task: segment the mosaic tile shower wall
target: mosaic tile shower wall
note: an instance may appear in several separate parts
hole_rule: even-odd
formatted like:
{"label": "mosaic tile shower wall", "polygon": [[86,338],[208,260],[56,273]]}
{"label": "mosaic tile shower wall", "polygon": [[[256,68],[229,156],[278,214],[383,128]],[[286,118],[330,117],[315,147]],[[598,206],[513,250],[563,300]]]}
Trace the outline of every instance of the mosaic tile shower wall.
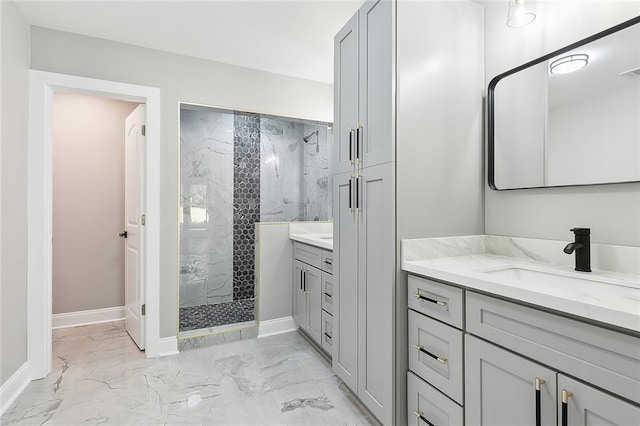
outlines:
{"label": "mosaic tile shower wall", "polygon": [[255,319],[255,223],[261,221],[331,220],[330,178],[331,172],[329,168],[333,136],[328,124],[182,104],[180,118],[180,178],[180,331],[206,329]]}
{"label": "mosaic tile shower wall", "polygon": [[233,300],[254,298],[255,292],[254,272],[255,256],[255,223],[260,221],[260,115],[234,112],[234,162],[233,167],[234,179],[233,192],[234,196],[233,213]]}

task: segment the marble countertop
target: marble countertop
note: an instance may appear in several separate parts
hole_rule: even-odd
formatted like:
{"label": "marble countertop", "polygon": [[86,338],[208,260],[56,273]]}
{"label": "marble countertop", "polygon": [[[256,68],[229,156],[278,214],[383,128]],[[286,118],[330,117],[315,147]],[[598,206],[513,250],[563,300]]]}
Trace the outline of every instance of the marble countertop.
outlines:
{"label": "marble countertop", "polygon": [[333,250],[333,233],[302,233],[298,234],[294,233],[295,234],[290,234],[290,239],[299,242],[307,244],[327,250]]}
{"label": "marble countertop", "polygon": [[[414,240],[403,240],[401,268],[407,272],[448,282],[467,288],[531,304],[629,330],[640,332],[640,274],[613,272],[595,269],[593,264],[591,273],[573,271],[573,266],[557,264],[540,261],[541,256],[530,251],[536,244],[523,248],[528,243],[522,239],[516,242],[508,237],[475,236]],[[517,277],[518,269],[530,273],[527,279]],[[495,272],[513,268],[505,274]]]}

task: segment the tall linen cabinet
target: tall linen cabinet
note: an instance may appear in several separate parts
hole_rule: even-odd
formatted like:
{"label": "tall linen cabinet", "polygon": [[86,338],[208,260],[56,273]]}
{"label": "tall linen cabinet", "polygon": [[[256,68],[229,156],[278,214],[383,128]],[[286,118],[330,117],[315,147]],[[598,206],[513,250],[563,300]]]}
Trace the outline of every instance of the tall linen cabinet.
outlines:
{"label": "tall linen cabinet", "polygon": [[400,239],[483,233],[482,179],[483,29],[483,7],[470,1],[450,2],[411,2],[384,0],[368,0],[335,37],[333,196],[334,226],[334,270],[335,290],[333,370],[384,425],[406,424],[407,319],[406,278],[400,270]]}

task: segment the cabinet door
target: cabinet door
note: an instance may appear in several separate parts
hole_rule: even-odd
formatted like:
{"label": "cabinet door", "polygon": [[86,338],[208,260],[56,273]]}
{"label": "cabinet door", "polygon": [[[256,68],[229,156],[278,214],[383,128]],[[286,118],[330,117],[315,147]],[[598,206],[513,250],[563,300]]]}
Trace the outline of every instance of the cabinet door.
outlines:
{"label": "cabinet door", "polygon": [[306,329],[306,295],[303,288],[303,278],[304,270],[306,265],[298,260],[294,260],[293,277],[293,316],[294,320],[299,327]]}
{"label": "cabinet door", "polygon": [[357,262],[358,244],[358,223],[356,215],[351,209],[354,205],[353,180],[350,173],[344,173],[339,175],[335,175],[333,179],[334,242],[334,305],[333,368],[336,373],[347,385],[352,391],[357,392],[357,365],[358,343],[357,335],[358,325],[358,290],[357,286],[358,274]]}
{"label": "cabinet door", "polygon": [[353,166],[350,160],[355,154],[355,131],[358,121],[358,51],[359,47],[358,38],[358,15],[357,12],[334,38],[334,73],[334,127],[333,170],[334,174],[345,172],[352,170]]}
{"label": "cabinet door", "polygon": [[383,165],[365,168],[358,180],[358,190],[361,200],[358,204],[359,239],[358,282],[358,333],[359,361],[358,395],[363,402],[383,424],[393,424],[392,400],[393,396],[393,357],[394,345],[393,336],[394,312],[393,307],[395,285],[394,193],[392,184],[393,164],[388,163]]}
{"label": "cabinet door", "polygon": [[[540,425],[556,425],[556,372],[470,335],[465,335],[465,426],[479,425],[490,426],[511,426],[536,425],[536,418],[540,415]],[[539,402],[537,402],[536,378],[546,381],[540,385]]]}
{"label": "cabinet door", "polygon": [[[571,426],[585,425],[594,426],[600,425],[604,426],[619,425],[640,425],[640,408],[587,385],[583,384],[559,373],[558,378],[558,416],[559,424]],[[572,393],[566,399],[566,409],[563,405],[563,391]]]}
{"label": "cabinet door", "polygon": [[369,0],[360,8],[360,30],[359,109],[359,127],[360,125],[359,146],[360,156],[363,166],[367,167],[392,161],[394,150],[394,116],[395,106],[394,73],[394,54],[393,50],[394,40],[394,17],[393,2],[386,0]]}
{"label": "cabinet door", "polygon": [[308,267],[305,269],[304,276],[305,280],[304,287],[307,299],[307,319],[306,323],[307,325],[305,329],[310,336],[320,345],[321,343],[322,326],[321,313],[321,289],[322,285],[321,276],[321,272],[319,269],[312,267]]}

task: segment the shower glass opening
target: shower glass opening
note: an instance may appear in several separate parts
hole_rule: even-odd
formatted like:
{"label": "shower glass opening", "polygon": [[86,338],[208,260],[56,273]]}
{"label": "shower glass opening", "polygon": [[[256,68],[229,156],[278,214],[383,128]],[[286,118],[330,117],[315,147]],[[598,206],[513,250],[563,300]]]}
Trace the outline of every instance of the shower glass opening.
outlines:
{"label": "shower glass opening", "polygon": [[179,331],[183,333],[198,330],[203,334],[216,332],[221,329],[255,325],[259,317],[255,279],[255,222],[281,222],[315,220],[328,220],[332,217],[330,192],[331,182],[330,160],[333,138],[330,123],[273,116],[180,103],[180,114],[179,287],[180,306]]}

